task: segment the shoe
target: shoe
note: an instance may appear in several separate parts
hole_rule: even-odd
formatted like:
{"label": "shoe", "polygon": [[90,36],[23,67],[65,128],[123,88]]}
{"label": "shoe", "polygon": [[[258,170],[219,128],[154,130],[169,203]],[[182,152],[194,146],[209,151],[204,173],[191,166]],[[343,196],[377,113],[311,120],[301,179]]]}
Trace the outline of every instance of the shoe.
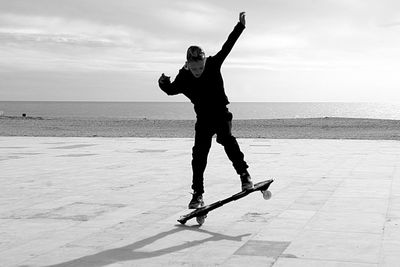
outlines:
{"label": "shoe", "polygon": [[191,200],[188,206],[189,209],[196,209],[204,205],[203,197],[201,193],[198,193],[194,192]]}
{"label": "shoe", "polygon": [[242,191],[244,191],[249,190],[254,188],[253,183],[251,180],[251,178],[250,174],[246,171],[246,172],[240,175]]}

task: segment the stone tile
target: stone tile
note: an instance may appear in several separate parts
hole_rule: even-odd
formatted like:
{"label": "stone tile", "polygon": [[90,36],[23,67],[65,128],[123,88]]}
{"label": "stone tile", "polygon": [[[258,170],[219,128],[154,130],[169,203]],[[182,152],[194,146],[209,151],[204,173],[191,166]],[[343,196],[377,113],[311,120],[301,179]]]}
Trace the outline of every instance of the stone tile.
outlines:
{"label": "stone tile", "polygon": [[41,256],[34,257],[26,261],[20,263],[21,266],[42,266],[55,265],[71,261],[73,259],[81,258],[87,255],[95,254],[96,250],[92,248],[78,247],[65,246],[61,246]]}
{"label": "stone tile", "polygon": [[264,256],[272,258],[278,258],[283,252],[289,246],[290,242],[268,241],[252,240],[250,240],[244,245],[235,252],[234,255],[260,256]]}
{"label": "stone tile", "polygon": [[360,212],[373,213],[386,214],[388,207],[389,202],[388,199],[382,198],[372,198],[350,197],[333,197],[329,199],[321,209],[321,211],[326,212],[342,213],[343,212]]}
{"label": "stone tile", "polygon": [[82,157],[86,157],[95,156],[99,154],[91,154],[87,153],[85,154],[71,154],[59,155],[55,157],[70,157],[74,158],[73,157],[77,158]]}
{"label": "stone tile", "polygon": [[346,232],[373,233],[378,234],[382,234],[385,221],[385,215],[380,214],[376,213],[366,213],[354,211],[355,212],[344,212],[340,213],[332,212],[319,212],[307,225],[304,229],[311,230],[325,231]]}
{"label": "stone tile", "polygon": [[378,267],[378,264],[373,264],[358,262],[350,262],[336,261],[314,260],[307,259],[287,258],[279,258],[273,266],[276,267],[305,267],[303,266],[312,267],[318,267],[322,266],[327,267]]}
{"label": "stone tile", "polygon": [[13,219],[15,220],[8,220],[8,222],[0,225],[0,231],[2,239],[0,245],[0,251],[6,251],[25,244],[31,241],[39,238],[43,238],[50,233],[53,233],[57,231],[65,231],[71,227],[72,227],[77,223],[70,221],[63,221],[43,219],[32,220],[18,219],[19,220]]}
{"label": "stone tile", "polygon": [[75,149],[94,146],[97,144],[77,144],[75,145],[64,146],[54,147],[49,148],[51,149]]}
{"label": "stone tile", "polygon": [[392,241],[399,240],[400,242],[400,217],[388,217],[387,216],[386,221],[384,228],[384,234],[383,236],[384,240],[388,240]]}
{"label": "stone tile", "polygon": [[35,239],[27,242],[22,245],[17,246],[6,250],[2,252],[0,252],[0,256],[1,262],[5,266],[13,266],[17,264],[20,264],[24,262],[28,262],[36,257],[57,249],[65,244],[65,240],[59,240],[51,238],[50,239],[46,238],[36,237]]}
{"label": "stone tile", "polygon": [[289,247],[285,250],[284,254],[289,254],[293,257],[317,260],[330,260],[335,261],[358,262],[377,264],[379,261],[380,246],[381,235],[377,234],[355,233],[327,232],[315,231],[308,230],[301,234],[297,239],[293,241]]}
{"label": "stone tile", "polygon": [[228,260],[224,262],[221,266],[228,267],[240,267],[245,266],[264,267],[273,266],[276,259],[263,256],[254,256],[236,255],[232,255]]}
{"label": "stone tile", "polygon": [[291,242],[296,239],[298,235],[299,235],[303,232],[302,230],[292,229],[285,229],[273,228],[265,227],[253,237],[252,236],[252,240],[261,241],[268,241],[287,242]]}
{"label": "stone tile", "polygon": [[176,261],[179,262],[196,266],[200,264],[202,266],[217,266],[223,264],[238,248],[237,244],[232,243],[224,241],[218,241],[217,245],[209,243],[204,243],[196,246],[186,251],[182,251],[179,255],[179,260]]}
{"label": "stone tile", "polygon": [[390,266],[398,266],[400,261],[400,256],[399,252],[400,246],[400,242],[398,238],[397,240],[389,241],[384,241],[382,245],[382,249],[380,261],[380,265],[379,266],[389,267]]}
{"label": "stone tile", "polygon": [[[273,140],[239,139],[254,180],[260,181],[270,177],[276,179],[271,188],[273,198],[265,203],[259,194],[253,194],[210,213],[204,225],[200,228],[195,223],[176,229],[176,219],[187,211],[186,206],[190,198],[191,168],[190,164],[193,139],[121,138],[60,138],[0,137],[2,147],[0,181],[0,257],[4,266],[32,265],[39,266],[65,262],[77,265],[142,266],[241,266],[245,264],[251,266],[316,266],[320,263],[329,266],[392,266],[396,264],[399,235],[398,219],[400,214],[400,165],[398,158],[400,143],[388,141],[325,140]],[[238,192],[239,183],[237,176],[222,148],[214,140],[206,172],[206,202],[210,203]],[[280,254],[264,248],[270,244],[291,244]],[[266,251],[274,255],[269,257]]]}
{"label": "stone tile", "polygon": [[[215,263],[214,265],[206,263],[202,261],[184,262],[179,259],[180,255],[178,255],[173,254],[160,258],[147,258],[131,260],[123,261],[105,265],[108,267],[123,267],[142,266],[151,267],[172,266],[197,266],[202,267],[215,266]],[[95,266],[99,266],[99,264],[94,263],[93,265]]]}
{"label": "stone tile", "polygon": [[288,218],[274,218],[267,226],[267,227],[273,229],[277,229],[294,230],[299,231],[303,229],[309,223],[310,219],[306,219]]}
{"label": "stone tile", "polygon": [[161,149],[142,149],[135,151],[138,153],[163,153],[168,151],[169,150]]}
{"label": "stone tile", "polygon": [[277,218],[286,219],[308,220],[315,216],[316,212],[314,211],[303,210],[295,209],[288,209],[280,214]]}
{"label": "stone tile", "polygon": [[295,200],[291,207],[290,206],[291,209],[308,210],[315,211],[320,209],[325,203],[332,193],[329,191],[308,191],[302,196]]}
{"label": "stone tile", "polygon": [[388,216],[393,217],[400,217],[400,195],[398,196],[392,196],[389,201],[389,203]]}
{"label": "stone tile", "polygon": [[62,220],[83,221],[87,221],[101,215],[102,214],[125,206],[124,205],[95,203],[75,202],[61,207],[49,210],[34,210],[30,209],[24,210],[13,214],[8,218],[23,219],[49,219]]}
{"label": "stone tile", "polygon": [[336,190],[332,196],[332,197],[341,198],[345,197],[358,198],[385,198],[385,199],[389,198],[390,194],[390,188],[386,187],[387,188],[381,188],[378,190],[376,189],[377,187],[372,186],[369,188],[360,189],[355,186],[350,186],[348,187],[340,187]]}

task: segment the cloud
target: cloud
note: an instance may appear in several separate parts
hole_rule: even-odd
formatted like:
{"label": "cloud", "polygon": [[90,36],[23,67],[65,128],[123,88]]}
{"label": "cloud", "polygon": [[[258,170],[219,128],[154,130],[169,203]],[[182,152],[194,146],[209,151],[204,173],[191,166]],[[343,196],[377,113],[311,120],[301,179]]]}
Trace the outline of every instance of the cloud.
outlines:
{"label": "cloud", "polygon": [[59,17],[32,16],[12,14],[2,14],[0,18],[0,37],[3,41],[20,43],[27,42],[63,44],[86,46],[119,46],[130,45],[132,40],[130,31],[122,26],[113,26],[97,24],[83,20],[72,20]]}
{"label": "cloud", "polygon": [[172,40],[164,40],[140,29],[131,28],[121,25],[113,25],[97,23],[88,20],[48,16],[9,14],[0,14],[0,69],[5,70],[27,69],[32,70],[50,70],[54,69],[65,71],[73,70],[90,71],[102,70],[117,71],[148,71],[155,65],[156,57],[162,60],[171,61],[171,52],[158,52],[159,47],[176,47],[176,42]]}
{"label": "cloud", "polygon": [[158,19],[162,21],[164,25],[186,32],[190,32],[198,34],[206,32],[209,34],[218,30],[218,26],[227,22],[228,12],[224,9],[210,3],[195,1],[172,1],[167,3],[169,4],[163,7],[162,12],[158,12],[154,14]]}
{"label": "cloud", "polygon": [[[392,73],[399,69],[400,55],[400,36],[398,31],[400,2],[391,0],[284,0],[232,1],[228,0],[214,1],[176,0],[172,1],[156,0],[137,1],[127,0],[110,1],[106,0],[14,0],[10,1],[0,0],[0,69],[15,74],[15,80],[19,79],[19,73],[26,71],[58,71],[65,74],[79,72],[84,75],[101,71],[112,73],[134,73],[138,78],[144,73],[150,77],[153,72],[166,72],[172,75],[182,66],[187,46],[197,44],[203,47],[210,56],[219,50],[238,19],[238,13],[244,9],[247,13],[247,27],[224,64],[224,72],[229,78],[229,73],[258,73],[247,79],[240,78],[247,84],[250,79],[254,85],[260,84],[263,75],[268,74],[272,77],[279,76],[278,80],[265,80],[264,83],[284,83],[289,79],[292,86],[313,86],[313,80],[325,75],[317,87],[327,81],[332,82],[332,89],[337,84],[338,78],[344,76],[343,80],[356,76],[361,80],[364,76],[367,84],[373,75],[379,76],[381,72]],[[307,81],[300,79],[306,71]],[[391,83],[398,86],[398,79]]]}
{"label": "cloud", "polygon": [[[73,69],[80,69],[84,71],[103,69],[125,71],[148,71],[152,69],[158,70],[164,67],[168,67],[172,64],[181,64],[184,60],[184,52],[188,44],[202,41],[201,44],[213,48],[217,46],[214,42],[206,40],[209,32],[215,32],[216,26],[225,18],[223,10],[210,4],[184,1],[176,1],[169,3],[159,2],[160,9],[155,12],[151,12],[150,6],[141,3],[137,4],[130,22],[125,12],[120,12],[125,18],[121,19],[121,23],[109,23],[106,18],[93,19],[91,15],[79,18],[71,16],[63,16],[55,11],[53,15],[5,13],[0,14],[0,68],[5,69],[50,69],[54,68],[66,70]],[[147,14],[139,14],[142,10]]]}
{"label": "cloud", "polygon": [[388,28],[392,27],[396,27],[400,26],[400,22],[389,22],[391,23],[387,23],[379,25],[381,27]]}
{"label": "cloud", "polygon": [[252,34],[246,35],[246,37],[241,40],[239,46],[241,50],[247,49],[250,52],[256,50],[257,52],[259,51],[275,49],[300,48],[305,47],[309,44],[305,39],[291,34],[281,33],[262,33],[260,34]]}

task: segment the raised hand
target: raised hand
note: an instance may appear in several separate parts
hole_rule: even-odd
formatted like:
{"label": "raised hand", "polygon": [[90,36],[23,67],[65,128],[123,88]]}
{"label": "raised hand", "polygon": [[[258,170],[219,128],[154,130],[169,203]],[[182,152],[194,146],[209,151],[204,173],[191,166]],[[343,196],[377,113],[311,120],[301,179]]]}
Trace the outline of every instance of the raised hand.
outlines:
{"label": "raised hand", "polygon": [[240,24],[241,23],[242,23],[244,27],[246,23],[245,18],[245,12],[240,12],[239,17]]}
{"label": "raised hand", "polygon": [[170,76],[163,75],[165,74],[163,72],[162,74],[158,81],[161,85],[162,84],[170,83]]}

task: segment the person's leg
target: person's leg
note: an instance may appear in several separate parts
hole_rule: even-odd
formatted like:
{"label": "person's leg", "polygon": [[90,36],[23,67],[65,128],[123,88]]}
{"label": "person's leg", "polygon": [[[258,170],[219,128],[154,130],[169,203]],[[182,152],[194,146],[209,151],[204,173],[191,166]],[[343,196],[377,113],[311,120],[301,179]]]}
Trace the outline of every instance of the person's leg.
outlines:
{"label": "person's leg", "polygon": [[238,143],[236,139],[232,134],[231,129],[232,131],[232,114],[229,112],[227,112],[226,117],[222,119],[218,126],[217,133],[217,142],[223,146],[226,153],[236,171],[239,175],[247,171],[248,166],[244,159],[244,155],[241,151]]}
{"label": "person's leg", "polygon": [[233,136],[231,131],[232,127],[232,114],[227,111],[226,118],[222,119],[217,130],[217,142],[224,146],[225,151],[228,157],[231,161],[236,171],[240,176],[242,186],[242,190],[247,190],[253,188],[253,183],[252,183],[250,175],[247,170],[248,166],[244,159],[244,155],[241,151],[238,143],[235,137]]}
{"label": "person's leg", "polygon": [[193,192],[201,194],[204,193],[204,172],[206,168],[208,155],[212,142],[213,131],[209,127],[202,122],[196,122],[195,135],[194,145],[192,151],[192,169],[193,173],[192,188],[195,191]]}

